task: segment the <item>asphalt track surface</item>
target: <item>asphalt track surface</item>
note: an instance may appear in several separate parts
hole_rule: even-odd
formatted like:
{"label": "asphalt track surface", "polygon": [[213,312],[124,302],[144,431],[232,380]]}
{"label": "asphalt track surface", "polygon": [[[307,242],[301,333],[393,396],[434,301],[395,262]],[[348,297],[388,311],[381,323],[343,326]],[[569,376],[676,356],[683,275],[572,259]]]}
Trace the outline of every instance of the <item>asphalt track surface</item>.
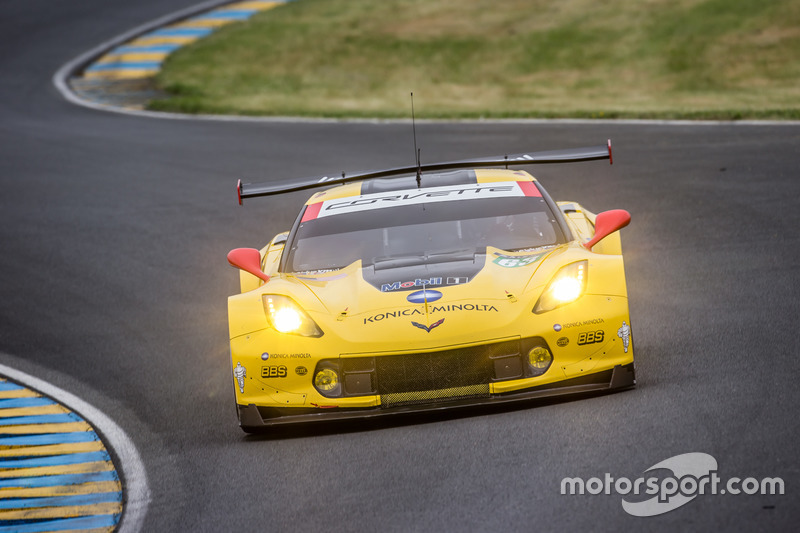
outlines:
{"label": "asphalt track surface", "polygon": [[[146,466],[152,497],[143,531],[470,530],[613,530],[633,527],[660,530],[793,530],[800,518],[798,432],[799,201],[800,126],[706,126],[515,124],[419,124],[416,131],[425,161],[599,144],[611,136],[615,147],[613,167],[601,162],[532,168],[555,198],[580,201],[593,210],[628,208],[634,221],[623,233],[639,383],[637,390],[589,398],[386,422],[295,428],[263,437],[246,437],[236,425],[227,343],[226,296],[237,290],[237,275],[224,260],[230,247],[259,246],[291,223],[305,195],[253,200],[238,208],[234,191],[236,178],[269,179],[395,166],[414,161],[408,124],[227,123],[144,119],[90,110],[66,103],[52,86],[51,75],[67,60],[129,28],[191,4],[175,0],[59,2],[30,0],[0,3],[0,281],[0,362],[45,379],[99,407],[132,437]],[[783,477],[785,496],[701,496],[683,507],[655,518],[633,518],[622,511],[619,495],[560,496],[562,477],[636,477],[659,461],[686,452],[706,452],[718,460],[720,477]]]}

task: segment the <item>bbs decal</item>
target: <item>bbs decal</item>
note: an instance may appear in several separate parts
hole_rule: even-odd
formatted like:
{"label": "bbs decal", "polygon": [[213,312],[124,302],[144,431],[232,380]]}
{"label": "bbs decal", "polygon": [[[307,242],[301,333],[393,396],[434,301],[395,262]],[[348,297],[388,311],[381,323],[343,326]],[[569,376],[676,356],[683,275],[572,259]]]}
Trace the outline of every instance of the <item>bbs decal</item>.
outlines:
{"label": "bbs decal", "polygon": [[263,366],[261,369],[261,378],[283,378],[287,377],[287,367],[283,365],[278,366]]}
{"label": "bbs decal", "polygon": [[584,345],[603,342],[604,338],[604,331],[599,330],[597,331],[583,332],[579,334],[577,344],[580,345]]}

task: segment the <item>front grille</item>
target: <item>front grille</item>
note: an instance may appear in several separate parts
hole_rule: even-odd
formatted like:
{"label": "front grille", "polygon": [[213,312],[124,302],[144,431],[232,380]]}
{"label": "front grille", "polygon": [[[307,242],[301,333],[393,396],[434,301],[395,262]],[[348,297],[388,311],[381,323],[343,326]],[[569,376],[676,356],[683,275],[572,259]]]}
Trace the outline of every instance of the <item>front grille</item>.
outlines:
{"label": "front grille", "polygon": [[490,393],[489,385],[495,378],[495,359],[519,354],[519,340],[504,342],[437,352],[374,357],[378,393],[383,407],[390,407],[459,399],[489,397]]}

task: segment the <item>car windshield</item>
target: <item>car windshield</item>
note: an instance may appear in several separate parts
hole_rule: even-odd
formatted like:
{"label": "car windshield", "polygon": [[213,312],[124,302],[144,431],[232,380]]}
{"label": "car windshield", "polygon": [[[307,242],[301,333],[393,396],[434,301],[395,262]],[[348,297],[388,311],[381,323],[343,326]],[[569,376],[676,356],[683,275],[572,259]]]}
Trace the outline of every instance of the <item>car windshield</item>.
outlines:
{"label": "car windshield", "polygon": [[[351,209],[331,215],[313,218],[307,215],[314,204],[309,205],[290,243],[285,267],[288,272],[303,272],[343,268],[357,260],[362,260],[364,266],[371,265],[378,269],[472,259],[476,253],[484,253],[487,245],[507,251],[514,251],[563,243],[565,238],[546,202],[539,196],[517,196],[423,202],[390,207]],[[357,197],[347,205],[354,206],[365,197]]]}

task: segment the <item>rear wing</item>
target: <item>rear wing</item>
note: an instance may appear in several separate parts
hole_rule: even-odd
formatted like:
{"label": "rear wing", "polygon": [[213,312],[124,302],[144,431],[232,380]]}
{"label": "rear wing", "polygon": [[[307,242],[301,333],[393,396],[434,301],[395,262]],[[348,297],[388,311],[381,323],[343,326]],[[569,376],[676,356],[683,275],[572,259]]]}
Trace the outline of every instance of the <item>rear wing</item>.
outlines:
{"label": "rear wing", "polygon": [[280,182],[270,182],[251,184],[243,184],[240,179],[236,187],[240,206],[245,198],[268,196],[342,184],[368,179],[414,174],[418,171],[425,172],[455,169],[517,166],[522,165],[578,162],[607,159],[613,164],[610,138],[606,145],[571,149],[535,152],[481,158],[397,168],[346,175],[343,171],[340,177],[313,177]]}

